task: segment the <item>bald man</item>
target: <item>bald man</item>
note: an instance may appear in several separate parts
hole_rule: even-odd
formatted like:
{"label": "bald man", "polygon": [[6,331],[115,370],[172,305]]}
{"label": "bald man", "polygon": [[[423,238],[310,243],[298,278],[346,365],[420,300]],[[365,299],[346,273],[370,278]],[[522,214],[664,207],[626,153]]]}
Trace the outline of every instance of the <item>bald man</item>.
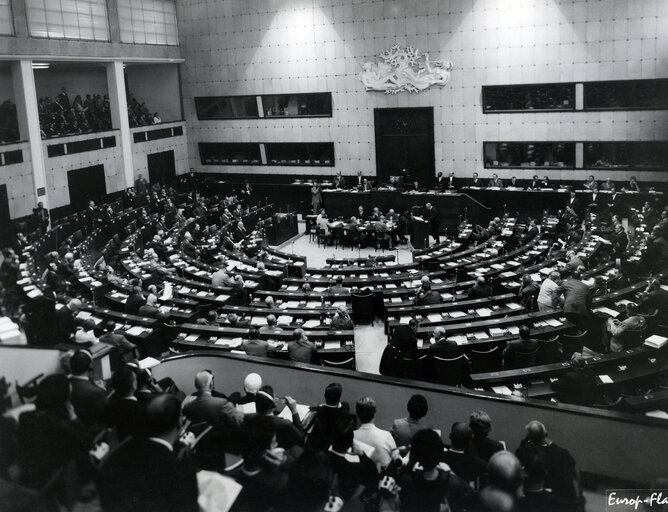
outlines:
{"label": "bald man", "polygon": [[487,283],[484,277],[481,276],[476,279],[475,285],[468,291],[468,299],[477,299],[486,298],[490,296],[491,292],[491,288]]}
{"label": "bald man", "polygon": [[518,459],[510,452],[504,450],[496,453],[490,458],[487,465],[488,483],[488,488],[495,489],[502,492],[516,500],[522,483],[522,468]]}
{"label": "bald man", "polygon": [[541,452],[544,459],[546,468],[545,487],[550,488],[555,494],[573,501],[579,493],[579,485],[577,482],[577,476],[575,460],[567,450],[557,445],[548,437],[548,432],[544,424],[535,420],[526,425],[526,435],[520,446],[529,444],[538,448]]}
{"label": "bald man", "polygon": [[243,414],[237,410],[231,402],[224,398],[213,396],[214,384],[214,376],[209,370],[204,370],[197,373],[195,380],[196,394],[194,398],[187,398],[183,408],[185,416],[194,423],[206,422],[214,426],[225,426],[234,429],[239,428],[243,421]]}

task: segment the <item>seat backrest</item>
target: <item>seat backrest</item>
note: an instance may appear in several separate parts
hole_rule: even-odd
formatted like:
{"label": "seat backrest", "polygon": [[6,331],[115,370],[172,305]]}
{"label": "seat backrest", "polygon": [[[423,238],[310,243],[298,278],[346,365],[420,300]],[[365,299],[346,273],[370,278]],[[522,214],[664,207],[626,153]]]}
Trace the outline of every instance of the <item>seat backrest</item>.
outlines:
{"label": "seat backrest", "polygon": [[561,348],[558,336],[553,338],[539,341],[539,350],[537,358],[537,364],[548,364],[558,362],[560,358],[560,348]]}
{"label": "seat backrest", "polygon": [[495,371],[501,368],[501,349],[497,346],[485,351],[477,350],[472,350],[467,354],[471,362],[471,373],[485,373]]}
{"label": "seat backrest", "polygon": [[465,356],[462,355],[455,358],[449,359],[432,356],[429,365],[429,381],[440,384],[444,384],[454,386],[460,385],[463,379]]}
{"label": "seat backrest", "polygon": [[537,358],[540,347],[531,352],[524,352],[526,353],[516,352],[514,354],[514,358],[517,368],[524,368],[537,365]]}
{"label": "seat backrest", "polygon": [[335,361],[324,359],[322,361],[323,365],[329,367],[349,369],[354,370],[355,368],[355,357],[351,357],[347,359],[342,361]]}

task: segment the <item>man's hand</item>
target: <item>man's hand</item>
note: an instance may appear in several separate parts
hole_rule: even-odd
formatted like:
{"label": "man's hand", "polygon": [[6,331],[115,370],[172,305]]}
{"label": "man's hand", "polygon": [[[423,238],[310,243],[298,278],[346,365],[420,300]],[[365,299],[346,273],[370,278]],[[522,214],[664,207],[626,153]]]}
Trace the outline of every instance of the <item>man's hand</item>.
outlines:
{"label": "man's hand", "polygon": [[287,406],[293,414],[297,414],[297,402],[292,397],[288,396],[287,395],[284,399]]}

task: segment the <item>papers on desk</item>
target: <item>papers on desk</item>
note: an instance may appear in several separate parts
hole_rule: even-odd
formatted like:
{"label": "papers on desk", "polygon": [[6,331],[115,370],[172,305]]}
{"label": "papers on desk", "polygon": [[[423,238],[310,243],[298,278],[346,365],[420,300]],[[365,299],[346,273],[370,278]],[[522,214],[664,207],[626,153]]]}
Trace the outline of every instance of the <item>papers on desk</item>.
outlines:
{"label": "papers on desk", "polygon": [[476,340],[482,340],[487,339],[490,337],[483,331],[474,331],[476,332],[471,333]]}
{"label": "papers on desk", "polygon": [[37,288],[36,288],[27,292],[27,296],[32,299],[42,295],[42,291]]}
{"label": "papers on desk", "polygon": [[635,304],[631,301],[626,299],[623,299],[615,303],[615,305],[620,306],[625,306],[628,304]]}
{"label": "papers on desk", "polygon": [[399,320],[401,324],[408,324],[412,317],[409,315],[405,315],[407,316],[401,316]]}
{"label": "papers on desk", "polygon": [[397,285],[393,283],[388,283],[390,284],[385,284],[385,288],[390,289],[396,289],[397,287]]}
{"label": "papers on desk", "polygon": [[449,293],[440,293],[441,296],[444,301],[449,301],[453,299],[453,295]]}
{"label": "papers on desk", "polygon": [[303,327],[308,329],[317,327],[320,325],[320,321],[317,319],[308,319],[310,320],[306,320],[303,324]]}
{"label": "papers on desk", "polygon": [[84,320],[88,319],[92,317],[92,313],[91,313],[87,311],[79,311],[79,312],[77,315],[78,318]]}
{"label": "papers on desk", "polygon": [[346,301],[341,300],[337,300],[332,303],[332,307],[341,307],[346,305]]}
{"label": "papers on desk", "polygon": [[558,327],[562,325],[562,321],[561,323],[559,320],[551,318],[549,318],[545,320],[545,322],[546,324],[552,327]]}
{"label": "papers on desk", "polygon": [[607,375],[600,375],[598,376],[602,383],[607,384],[612,384],[613,382],[613,380]]}
{"label": "papers on desk", "polygon": [[277,323],[281,324],[285,324],[288,325],[292,323],[292,317],[288,315],[280,315],[277,319]]}
{"label": "papers on desk", "polygon": [[298,290],[298,286],[296,285],[291,285],[286,288],[287,291],[296,291]]}
{"label": "papers on desk", "polygon": [[506,306],[508,309],[515,310],[521,309],[523,307],[519,304],[514,302],[509,302],[511,303],[507,303]]}
{"label": "papers on desk", "polygon": [[196,341],[199,337],[199,334],[191,334],[187,336],[186,335],[185,341],[192,342]]}
{"label": "papers on desk", "polygon": [[505,334],[505,330],[500,328],[490,328],[489,331],[491,336],[493,337],[497,337],[504,336]]}
{"label": "papers on desk", "polygon": [[265,318],[256,316],[255,316],[251,318],[250,324],[253,326],[263,326],[266,322]]}
{"label": "papers on desk", "polygon": [[511,334],[515,335],[519,335],[519,327],[517,326],[510,326],[506,328]]}
{"label": "papers on desk", "polygon": [[461,334],[456,334],[458,335],[449,336],[448,339],[453,341],[458,345],[463,345],[468,343],[468,341],[465,335]]}
{"label": "papers on desk", "polygon": [[654,411],[649,411],[645,413],[646,416],[664,419],[668,419],[668,412],[661,410],[652,410]]}
{"label": "papers on desk", "polygon": [[512,391],[506,386],[492,386],[491,388],[495,393],[503,395],[512,396]]}
{"label": "papers on desk", "polygon": [[481,317],[490,317],[492,313],[492,311],[488,308],[479,308],[475,310],[478,316]]}
{"label": "papers on desk", "polygon": [[147,357],[143,359],[138,361],[139,367],[141,369],[149,369],[159,365],[160,361],[152,357]]}
{"label": "papers on desk", "polygon": [[441,314],[439,313],[432,313],[427,315],[428,320],[432,322],[438,322],[442,320],[443,318]]}
{"label": "papers on desk", "polygon": [[230,339],[219,339],[214,342],[215,345],[224,346],[228,347],[229,348],[236,348],[242,346],[243,340],[240,336],[236,338]]}
{"label": "papers on desk", "polygon": [[313,289],[314,292],[318,293],[325,292],[327,289],[327,287],[319,286],[315,286]]}
{"label": "papers on desk", "polygon": [[229,296],[227,295],[222,294],[218,296],[217,296],[215,300],[218,301],[225,301],[229,299]]}
{"label": "papers on desk", "polygon": [[390,298],[391,303],[395,304],[403,302],[401,301],[403,300],[399,297],[394,297]]}
{"label": "papers on desk", "polygon": [[444,281],[443,280],[439,278],[436,278],[432,280],[432,283],[435,284],[440,284]]}
{"label": "papers on desk", "polygon": [[606,307],[604,306],[600,306],[602,307],[594,308],[593,311],[603,313],[613,318],[616,318],[619,314],[619,312]]}
{"label": "papers on desk", "polygon": [[467,316],[465,312],[461,311],[451,311],[447,314],[452,318],[459,318]]}
{"label": "papers on desk", "polygon": [[339,341],[325,341],[323,347],[326,350],[331,350],[338,349],[342,346],[341,345]]}
{"label": "papers on desk", "polygon": [[207,292],[202,290],[202,291],[197,292],[196,296],[197,295],[199,297],[205,297],[207,294]]}
{"label": "papers on desk", "polygon": [[144,328],[139,326],[134,326],[132,327],[126,331],[126,334],[133,336],[139,336],[143,334],[148,330]]}
{"label": "papers on desk", "polygon": [[652,348],[660,348],[668,342],[668,338],[661,336],[657,335],[653,335],[645,339],[644,345],[648,346]]}
{"label": "papers on desk", "polygon": [[299,307],[299,302],[297,301],[288,301],[280,305],[281,309],[285,309],[290,308],[290,309]]}

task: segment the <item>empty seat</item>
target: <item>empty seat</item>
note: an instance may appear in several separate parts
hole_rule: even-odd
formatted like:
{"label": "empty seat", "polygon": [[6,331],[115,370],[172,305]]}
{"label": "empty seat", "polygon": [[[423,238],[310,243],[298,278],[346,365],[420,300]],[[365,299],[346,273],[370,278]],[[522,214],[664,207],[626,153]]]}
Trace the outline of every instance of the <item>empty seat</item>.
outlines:
{"label": "empty seat", "polygon": [[428,380],[434,383],[455,386],[460,386],[462,382],[464,371],[464,365],[467,359],[463,354],[457,357],[449,359],[432,356],[429,362]]}
{"label": "empty seat", "polygon": [[468,353],[468,357],[471,363],[471,374],[480,373],[485,373],[498,370],[501,366],[501,348],[497,346],[487,350],[472,350]]}
{"label": "empty seat", "polygon": [[322,361],[323,366],[344,369],[355,370],[355,360],[354,356],[349,358],[342,361],[335,361],[324,359]]}

